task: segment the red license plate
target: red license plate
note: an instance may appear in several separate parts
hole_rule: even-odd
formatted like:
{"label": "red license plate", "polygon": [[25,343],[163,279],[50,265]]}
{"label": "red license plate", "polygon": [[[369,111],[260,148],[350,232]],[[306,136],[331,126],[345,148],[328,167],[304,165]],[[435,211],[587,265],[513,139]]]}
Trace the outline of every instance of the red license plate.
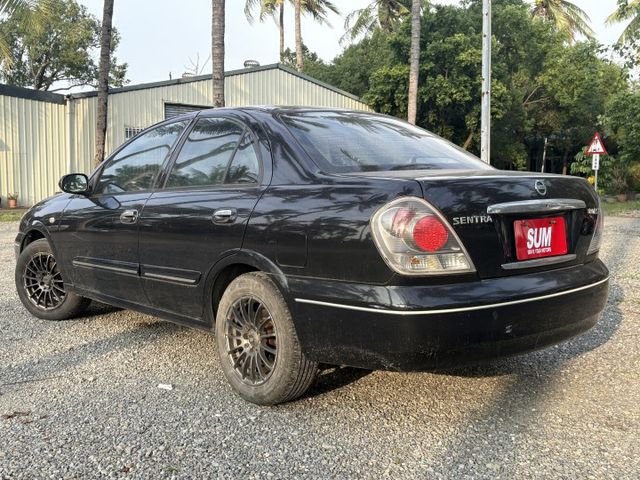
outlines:
{"label": "red license plate", "polygon": [[567,247],[565,221],[563,217],[551,217],[553,218],[518,220],[514,221],[514,225],[516,248],[516,255],[518,260],[523,260],[567,254]]}

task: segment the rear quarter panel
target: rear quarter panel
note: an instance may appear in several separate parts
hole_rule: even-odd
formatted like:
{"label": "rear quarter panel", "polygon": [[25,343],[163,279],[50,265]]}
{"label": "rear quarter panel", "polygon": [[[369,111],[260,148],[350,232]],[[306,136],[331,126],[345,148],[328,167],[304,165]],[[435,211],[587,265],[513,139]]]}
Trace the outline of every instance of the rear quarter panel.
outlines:
{"label": "rear quarter panel", "polygon": [[258,202],[247,227],[243,249],[252,249],[260,252],[279,266],[285,275],[289,275],[385,285],[394,275],[380,255],[373,241],[369,220],[377,209],[398,196],[421,195],[420,185],[414,181],[366,179],[319,178],[317,182],[298,185],[272,185]]}

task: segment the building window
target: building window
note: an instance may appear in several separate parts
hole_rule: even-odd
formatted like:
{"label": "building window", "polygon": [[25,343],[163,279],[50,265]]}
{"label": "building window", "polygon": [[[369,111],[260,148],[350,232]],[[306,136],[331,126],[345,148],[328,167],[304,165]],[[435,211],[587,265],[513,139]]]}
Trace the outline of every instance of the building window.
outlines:
{"label": "building window", "polygon": [[164,113],[165,119],[168,119],[177,116],[197,111],[213,108],[214,107],[208,106],[196,105],[192,105],[173,103],[164,103]]}
{"label": "building window", "polygon": [[140,133],[144,130],[144,127],[125,127],[125,140],[128,140],[132,138]]}

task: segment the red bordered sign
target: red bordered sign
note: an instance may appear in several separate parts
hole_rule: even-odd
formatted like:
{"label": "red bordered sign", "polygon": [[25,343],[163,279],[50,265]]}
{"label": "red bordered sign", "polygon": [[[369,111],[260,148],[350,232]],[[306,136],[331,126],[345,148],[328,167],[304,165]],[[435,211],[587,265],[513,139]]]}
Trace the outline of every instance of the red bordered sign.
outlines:
{"label": "red bordered sign", "polygon": [[585,155],[589,156],[596,155],[606,155],[607,153],[600,135],[598,132],[596,132],[587,149]]}

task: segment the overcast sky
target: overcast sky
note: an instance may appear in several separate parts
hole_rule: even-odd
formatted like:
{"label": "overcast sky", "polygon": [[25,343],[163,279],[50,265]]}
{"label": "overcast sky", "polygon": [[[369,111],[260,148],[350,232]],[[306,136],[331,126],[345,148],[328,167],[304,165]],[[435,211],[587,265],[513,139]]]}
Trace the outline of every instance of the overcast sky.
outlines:
{"label": "overcast sky", "polygon": [[[117,52],[119,60],[129,63],[128,77],[132,84],[169,79],[170,72],[174,78],[179,77],[199,54],[201,65],[209,57],[211,45],[211,0],[153,0],[115,0],[114,23],[121,35],[121,42]],[[227,0],[226,55],[226,70],[241,68],[246,59],[258,60],[262,65],[278,62],[278,33],[275,23],[270,19],[250,25],[243,14],[244,0]],[[372,0],[334,0],[343,16],[332,15],[329,20],[333,27],[321,26],[310,20],[303,20],[302,31],[305,44],[327,61],[333,59],[344,47],[338,42],[343,33],[344,15],[369,3]],[[588,13],[601,43],[612,44],[618,37],[624,26],[604,27],[604,20],[616,7],[616,0],[573,0]],[[286,22],[286,45],[294,47],[292,8],[288,8]],[[92,13],[101,18],[102,14],[102,0],[80,0]],[[458,3],[454,0],[440,0],[433,3]],[[209,73],[211,67],[208,63],[204,73]]]}

